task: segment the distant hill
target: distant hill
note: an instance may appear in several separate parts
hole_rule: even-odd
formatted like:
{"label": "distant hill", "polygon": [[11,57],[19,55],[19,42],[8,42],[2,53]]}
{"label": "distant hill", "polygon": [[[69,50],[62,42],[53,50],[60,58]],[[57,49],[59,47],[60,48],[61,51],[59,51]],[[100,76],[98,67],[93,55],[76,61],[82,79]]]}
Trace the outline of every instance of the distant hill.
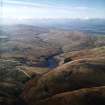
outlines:
{"label": "distant hill", "polygon": [[53,28],[58,29],[69,30],[74,31],[76,30],[86,32],[91,34],[91,35],[95,34],[97,35],[101,35],[99,34],[105,35],[105,29],[104,31],[105,27],[105,19],[38,19],[40,20],[28,19],[30,20],[25,20],[24,24],[29,24],[41,27]]}
{"label": "distant hill", "polygon": [[[51,28],[58,29],[75,31],[75,30],[78,31],[86,32],[91,34],[91,35],[95,34],[96,35],[101,35],[99,34],[105,35],[105,29],[104,31],[105,27],[105,19],[94,18],[92,19],[25,19],[21,21],[23,22],[19,22],[18,19],[16,22],[16,19],[13,23],[14,25],[17,24],[21,24],[19,23],[26,25],[36,26],[44,28]],[[4,25],[7,25],[5,22]],[[0,25],[1,27],[2,25],[2,24]]]}
{"label": "distant hill", "polygon": [[[84,32],[75,30],[76,31],[70,31],[58,29],[49,28],[27,25],[17,24],[19,25],[6,25],[2,26],[0,36],[2,37],[2,41],[0,43],[1,48],[0,51],[1,58],[10,59],[14,59],[19,61],[24,64],[40,66],[46,66],[46,59],[47,61],[49,57],[54,56],[61,53],[66,52],[75,51],[83,49],[87,49],[96,47],[103,46],[105,45],[105,37],[101,35],[97,36],[92,36]],[[6,39],[3,42],[3,35]]]}

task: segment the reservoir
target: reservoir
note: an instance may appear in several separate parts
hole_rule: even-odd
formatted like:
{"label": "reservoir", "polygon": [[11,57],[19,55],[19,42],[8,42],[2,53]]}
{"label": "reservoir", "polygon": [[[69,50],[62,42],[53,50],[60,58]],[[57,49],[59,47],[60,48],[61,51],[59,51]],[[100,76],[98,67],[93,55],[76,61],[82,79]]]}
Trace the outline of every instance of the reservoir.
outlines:
{"label": "reservoir", "polygon": [[58,61],[53,57],[49,57],[47,58],[46,59],[47,67],[52,69],[58,66]]}

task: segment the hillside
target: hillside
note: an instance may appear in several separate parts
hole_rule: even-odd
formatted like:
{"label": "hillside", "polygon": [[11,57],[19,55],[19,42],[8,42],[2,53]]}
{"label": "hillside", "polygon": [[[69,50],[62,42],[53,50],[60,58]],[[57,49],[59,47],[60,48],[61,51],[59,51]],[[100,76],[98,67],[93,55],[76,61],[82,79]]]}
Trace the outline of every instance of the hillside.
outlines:
{"label": "hillside", "polygon": [[[10,25],[1,27],[0,34],[0,105],[38,105],[51,105],[50,101],[55,105],[59,103],[59,96],[61,99],[61,105],[64,105],[63,99],[68,96],[73,97],[73,99],[82,97],[78,100],[82,105],[81,101],[84,100],[84,96],[81,94],[88,94],[92,93],[92,95],[97,94],[101,97],[97,92],[99,91],[98,88],[92,88],[94,87],[98,87],[103,89],[105,85],[105,71],[104,73],[105,67],[105,37],[100,35],[96,36],[92,36],[87,33],[80,31],[71,31],[49,28],[43,28],[34,26],[26,25],[18,24],[20,25]],[[68,97],[67,100],[67,105],[69,105],[69,102],[72,103]],[[58,100],[58,103],[55,103],[55,100]],[[77,98],[74,94],[78,94]],[[73,102],[73,105],[78,104]],[[96,93],[93,93],[94,89]],[[88,92],[84,92],[87,87],[86,91]]]}
{"label": "hillside", "polygon": [[46,68],[47,64],[46,59],[50,56],[52,56],[60,53],[61,52],[61,48],[60,50],[59,46],[55,46],[53,43],[49,43],[44,41],[39,37],[38,36],[39,34],[47,32],[46,31],[43,27],[42,29],[38,27],[34,27],[33,25],[33,27],[28,25],[29,26],[25,25],[27,26],[21,25],[16,25],[14,26],[4,26],[3,31],[2,29],[1,34],[0,36],[4,36],[5,34],[6,38],[5,40],[5,38],[1,38],[0,45],[1,46],[0,51],[0,58],[3,59],[10,59],[18,61],[24,65],[35,66],[40,66],[44,67],[45,66]]}
{"label": "hillside", "polygon": [[[58,102],[60,105],[60,101],[61,103],[61,105],[65,105],[64,101],[65,102],[67,102],[67,105],[69,105],[69,101],[71,104],[72,105],[88,105],[88,101],[85,96],[86,93],[86,95],[90,94],[91,97],[88,99],[91,100],[93,100],[91,98],[94,94],[97,94],[94,100],[98,98],[99,102],[97,105],[100,105],[102,99],[103,105],[105,104],[104,99],[104,94],[101,96],[101,91],[99,91],[101,87],[101,86],[105,86],[105,49],[104,47],[102,48],[97,48],[88,50],[88,52],[83,55],[87,55],[85,59],[85,57],[78,58],[75,60],[73,60],[59,66],[53,70],[43,75],[36,81],[33,79],[26,83],[26,85],[21,97],[28,105],[32,105],[36,104],[41,105],[50,105],[51,103],[54,104],[58,105]],[[77,101],[71,100],[71,98],[67,98],[65,97],[69,96],[69,92],[70,93],[70,97],[74,97],[72,98],[75,99],[77,98]],[[92,53],[90,52],[94,52],[93,56],[92,58],[88,56],[88,53]],[[97,89],[99,88],[94,89],[93,87],[100,87],[99,90]],[[93,102],[89,101],[91,105],[95,105],[95,104],[96,103],[92,104],[92,103]],[[80,52],[84,54],[84,50]],[[94,55],[96,52],[98,56]],[[75,55],[79,55],[79,53],[78,53]],[[84,90],[86,89],[84,88],[90,88],[88,89]],[[78,89],[83,89],[83,91],[81,90]],[[100,94],[97,92],[98,91],[100,92]],[[103,90],[102,92],[104,92],[104,88]],[[57,102],[54,100],[58,100]],[[65,93],[66,91],[67,93],[67,94]],[[77,90],[76,92],[74,91]],[[63,95],[61,94],[64,93]],[[75,52],[73,53],[75,54]],[[60,100],[61,98],[61,101]]]}
{"label": "hillside", "polygon": [[92,58],[90,59],[95,58],[104,58],[105,54],[104,51],[105,53],[105,47],[104,46],[102,47],[97,47],[93,49],[87,50],[89,49],[87,49],[80,51],[76,51],[64,53],[60,55],[56,56],[56,59],[60,60],[59,61],[59,65],[63,65],[62,64],[70,62],[75,61],[79,59],[83,59]]}
{"label": "hillside", "polygon": [[87,88],[74,91],[70,92],[67,92],[55,95],[55,96],[48,98],[44,100],[41,100],[39,104],[36,105],[60,105],[58,104],[62,105],[66,105],[64,104],[69,105],[104,105],[105,103],[105,86],[103,86],[101,87]]}

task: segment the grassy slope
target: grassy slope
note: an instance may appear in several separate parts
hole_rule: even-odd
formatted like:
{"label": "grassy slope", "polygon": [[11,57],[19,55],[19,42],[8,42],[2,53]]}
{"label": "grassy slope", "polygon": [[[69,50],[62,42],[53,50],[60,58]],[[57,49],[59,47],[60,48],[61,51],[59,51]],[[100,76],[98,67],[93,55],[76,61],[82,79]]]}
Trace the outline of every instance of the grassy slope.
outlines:
{"label": "grassy slope", "polygon": [[66,105],[64,104],[69,105],[105,105],[105,86],[100,87],[88,88],[87,88],[74,91],[70,92],[66,92],[64,93],[58,94],[52,97],[47,98],[49,99],[41,100],[39,104],[35,104],[38,105]]}
{"label": "grassy slope", "polygon": [[[38,100],[42,100],[51,96],[56,95],[54,94],[59,94],[63,92],[72,91],[78,89],[90,87],[90,88],[96,86],[104,86],[105,84],[105,48],[103,47],[99,47],[101,48],[97,48],[89,50],[88,49],[87,55],[86,57],[86,52],[81,60],[77,60],[71,63],[72,62],[70,62],[63,64],[55,69],[55,70],[49,72],[40,77],[34,85],[34,80],[29,81],[29,83],[27,83],[26,87],[22,95],[22,97],[25,101],[31,105],[34,105],[37,101]],[[77,56],[80,52],[75,54],[73,54]],[[90,57],[91,54],[93,57]],[[97,54],[99,56],[97,57],[96,57]],[[93,55],[95,54],[96,54],[94,57]],[[27,93],[27,89],[29,90]],[[90,51],[91,53],[90,55]],[[50,105],[49,103],[48,105]],[[82,54],[82,51],[81,52]],[[83,52],[84,54],[84,51]]]}

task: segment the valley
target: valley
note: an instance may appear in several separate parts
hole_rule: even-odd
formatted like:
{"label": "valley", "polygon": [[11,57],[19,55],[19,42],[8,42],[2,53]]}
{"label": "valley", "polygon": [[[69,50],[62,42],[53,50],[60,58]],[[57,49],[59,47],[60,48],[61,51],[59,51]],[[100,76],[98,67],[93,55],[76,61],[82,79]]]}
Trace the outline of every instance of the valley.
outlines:
{"label": "valley", "polygon": [[[75,28],[71,30],[64,20],[63,28],[57,24],[55,28],[55,23],[53,26],[45,25],[36,25],[24,24],[2,25],[0,27],[0,105],[56,105],[60,105],[58,104],[65,105],[80,105],[94,105],[101,105],[101,101],[105,104],[105,64],[105,34],[99,32],[105,28],[103,25],[98,30],[91,27],[90,23],[86,29],[82,22],[81,29]],[[93,104],[92,101],[94,98],[99,100],[97,104],[93,100]],[[92,31],[88,30],[90,26]],[[88,98],[89,102],[85,99]],[[100,25],[95,25],[98,27]]]}

